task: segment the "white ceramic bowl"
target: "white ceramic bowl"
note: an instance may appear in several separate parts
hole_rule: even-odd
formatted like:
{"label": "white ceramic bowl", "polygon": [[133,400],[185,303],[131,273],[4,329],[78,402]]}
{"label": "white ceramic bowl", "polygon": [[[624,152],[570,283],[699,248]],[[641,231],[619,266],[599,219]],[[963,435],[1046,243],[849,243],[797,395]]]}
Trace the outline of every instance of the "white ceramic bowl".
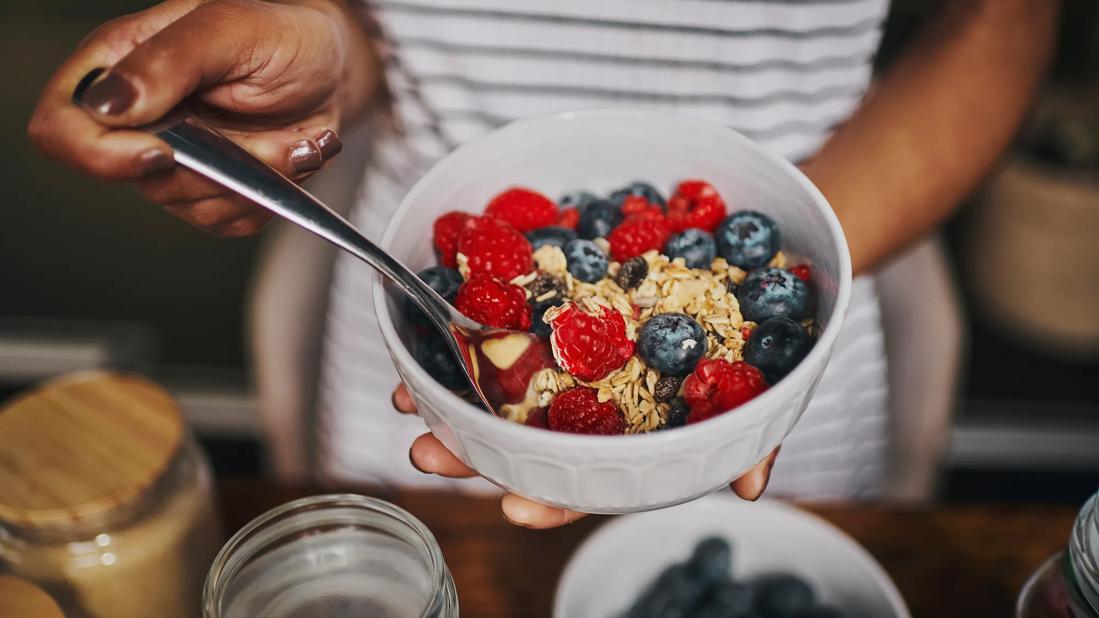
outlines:
{"label": "white ceramic bowl", "polygon": [[609,618],[625,611],[654,577],[670,564],[687,560],[698,540],[713,535],[724,537],[733,545],[733,576],[738,580],[769,572],[791,572],[811,583],[821,602],[835,607],[851,618],[910,618],[910,613],[890,577],[859,544],[833,525],[798,508],[774,501],[744,502],[726,493],[667,510],[618,518],[597,530],[573,556],[562,575],[557,588],[553,615],[557,618]]}
{"label": "white ceramic bowl", "polygon": [[389,297],[377,283],[374,292],[382,334],[395,364],[431,431],[467,464],[500,487],[545,503],[592,513],[634,512],[679,504],[713,492],[744,472],[782,441],[806,408],[833,349],[849,300],[851,275],[848,251],[839,223],[822,195],[795,167],[727,128],[690,118],[637,111],[584,111],[517,121],[453,152],[430,170],[410,191],[392,217],[381,244],[415,270],[434,264],[430,222],[444,212],[458,209],[478,214],[493,195],[512,185],[526,185],[552,196],[576,189],[607,191],[639,178],[666,189],[681,179],[703,178],[716,186],[732,210],[755,209],[770,215],[781,228],[783,251],[811,264],[817,301],[816,318],[824,327],[813,349],[794,371],[762,395],[733,411],[702,423],[668,431],[628,436],[588,436],[553,432],[504,421],[471,406],[439,385],[415,362],[394,321],[404,320],[401,300]]}

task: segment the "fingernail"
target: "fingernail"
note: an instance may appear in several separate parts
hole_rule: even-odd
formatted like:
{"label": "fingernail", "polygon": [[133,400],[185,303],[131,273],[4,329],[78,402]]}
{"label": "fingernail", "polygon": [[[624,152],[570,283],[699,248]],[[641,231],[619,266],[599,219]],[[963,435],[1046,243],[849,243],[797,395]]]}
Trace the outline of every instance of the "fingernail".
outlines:
{"label": "fingernail", "polygon": [[322,158],[320,150],[309,140],[304,139],[294,143],[290,151],[290,162],[293,169],[296,174],[300,174],[314,171],[320,168],[322,163]]}
{"label": "fingernail", "polygon": [[137,91],[129,80],[121,75],[109,72],[87,86],[79,100],[83,106],[97,113],[104,115],[118,115],[129,109],[137,98]]}
{"label": "fingernail", "polygon": [[409,451],[409,461],[413,468],[422,473],[428,474],[426,471],[419,467],[413,458],[411,448]]}
{"label": "fingernail", "polygon": [[169,170],[174,168],[175,163],[174,158],[161,150],[157,149],[152,149],[144,152],[139,155],[139,165],[145,174]]}
{"label": "fingernail", "polygon": [[398,406],[396,397],[397,393],[395,389],[391,394],[391,404],[393,408],[399,412],[402,410]]}
{"label": "fingernail", "polygon": [[96,67],[83,76],[74,89],[71,96],[74,103],[81,104],[83,96],[88,87],[101,75],[107,70],[101,67]]}
{"label": "fingernail", "polygon": [[327,129],[314,138],[314,139],[321,152],[322,158],[326,160],[341,152],[343,147],[342,142],[336,133],[332,129]]}
{"label": "fingernail", "polygon": [[503,518],[510,524],[529,529],[533,527],[530,524],[513,520],[508,516],[506,512],[502,512]]}

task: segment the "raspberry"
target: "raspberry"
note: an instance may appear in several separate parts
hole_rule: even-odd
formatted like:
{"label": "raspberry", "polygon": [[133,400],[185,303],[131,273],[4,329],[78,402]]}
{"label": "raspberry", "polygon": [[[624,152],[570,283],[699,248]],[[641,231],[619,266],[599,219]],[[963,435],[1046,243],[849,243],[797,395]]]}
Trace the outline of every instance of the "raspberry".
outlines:
{"label": "raspberry", "polygon": [[601,379],[613,371],[622,368],[634,352],[635,344],[626,337],[625,322],[620,312],[601,306],[601,315],[593,315],[585,312],[573,303],[553,318],[551,340],[553,354],[561,368],[574,376],[583,380],[592,381]]}
{"label": "raspberry", "polygon": [[468,317],[482,324],[492,327],[527,331],[531,325],[531,310],[526,301],[526,293],[522,287],[505,282],[490,275],[478,274],[473,276],[459,288],[455,301],[456,308]]}
{"label": "raspberry", "polygon": [[723,359],[700,360],[695,370],[683,383],[683,395],[691,409],[687,423],[699,422],[714,417],[746,402],[765,391],[768,387],[761,372],[756,368],[742,361],[730,362]]}
{"label": "raspberry", "polygon": [[664,211],[659,205],[651,203],[643,197],[638,195],[632,195],[624,198],[621,206],[621,210],[626,220],[637,218],[664,218]]}
{"label": "raspberry", "polygon": [[556,225],[568,229],[575,230],[579,222],[580,214],[578,208],[574,207],[569,207],[560,211]]}
{"label": "raspberry", "polygon": [[811,278],[811,267],[807,264],[801,264],[790,267],[788,270],[793,274],[804,282],[809,283]]}
{"label": "raspberry", "polygon": [[698,180],[687,180],[679,184],[669,202],[667,218],[671,231],[677,233],[690,228],[699,228],[712,233],[726,216],[726,204],[713,186],[706,182]]}
{"label": "raspberry", "polygon": [[458,237],[468,221],[473,217],[465,212],[451,211],[439,217],[433,224],[433,242],[440,264],[450,268],[456,268],[456,256],[458,244]]}
{"label": "raspberry", "polygon": [[587,387],[576,387],[560,393],[550,404],[548,415],[548,425],[551,430],[579,434],[612,435],[623,433],[625,428],[623,417],[618,408],[610,401],[599,403],[597,396],[597,391]]}
{"label": "raspberry", "polygon": [[525,424],[532,427],[536,427],[544,429],[549,429],[548,420],[548,410],[544,407],[539,407],[531,410],[528,414]]}
{"label": "raspberry", "polygon": [[492,217],[470,217],[458,238],[457,251],[466,256],[470,274],[491,274],[508,282],[517,276],[529,273],[534,267],[530,242],[519,232],[506,222]]}
{"label": "raspberry", "polygon": [[492,199],[486,208],[485,215],[500,219],[508,223],[518,231],[525,232],[542,227],[553,225],[557,221],[558,213],[558,208],[555,202],[536,192],[525,188],[515,187],[504,191]]}
{"label": "raspberry", "polygon": [[670,234],[668,226],[664,219],[649,218],[645,215],[634,215],[635,218],[625,221],[612,230],[608,238],[612,255],[616,261],[621,262],[640,255],[650,250],[661,250]]}

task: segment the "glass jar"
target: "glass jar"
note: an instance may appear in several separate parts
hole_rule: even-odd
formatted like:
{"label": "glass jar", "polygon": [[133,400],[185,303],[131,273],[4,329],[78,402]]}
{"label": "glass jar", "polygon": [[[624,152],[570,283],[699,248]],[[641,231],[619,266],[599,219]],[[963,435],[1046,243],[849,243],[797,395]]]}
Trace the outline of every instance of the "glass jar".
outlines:
{"label": "glass jar", "polygon": [[1067,549],[1050,558],[1031,576],[1022,589],[1016,608],[1016,618],[1099,618],[1099,493],[1084,504],[1076,520]]}
{"label": "glass jar", "polygon": [[195,618],[201,614],[201,591],[205,574],[223,538],[213,496],[211,474],[205,458],[183,426],[180,412],[166,392],[139,378],[97,373],[51,381],[0,410],[0,451],[6,464],[0,468],[0,569],[36,583],[58,602],[68,618]]}
{"label": "glass jar", "polygon": [[411,514],[389,503],[364,496],[343,494],[312,497],[290,502],[261,515],[236,533],[219,553],[208,574],[203,596],[204,618],[352,618],[363,616],[382,618],[455,618],[459,615],[455,586],[432,533]]}

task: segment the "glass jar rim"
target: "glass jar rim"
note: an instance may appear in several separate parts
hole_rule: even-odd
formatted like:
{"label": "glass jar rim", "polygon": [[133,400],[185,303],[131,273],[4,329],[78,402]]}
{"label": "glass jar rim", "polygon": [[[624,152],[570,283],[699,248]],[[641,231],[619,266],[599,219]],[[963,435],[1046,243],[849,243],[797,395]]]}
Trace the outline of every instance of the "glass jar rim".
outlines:
{"label": "glass jar rim", "polygon": [[[266,547],[269,540],[257,541],[257,537],[264,531],[279,523],[284,523],[306,514],[333,509],[358,509],[387,517],[405,526],[412,531],[422,544],[425,557],[430,564],[431,586],[428,599],[438,599],[446,594],[449,575],[441,551],[434,536],[428,528],[414,516],[404,509],[381,499],[350,493],[311,496],[290,501],[273,508],[256,517],[236,532],[224,545],[215,558],[207,574],[203,590],[204,614],[207,618],[220,615],[220,596],[229,580],[256,555]],[[435,608],[433,600],[425,606],[421,613],[421,618],[427,618]],[[250,548],[249,543],[259,543]]]}

